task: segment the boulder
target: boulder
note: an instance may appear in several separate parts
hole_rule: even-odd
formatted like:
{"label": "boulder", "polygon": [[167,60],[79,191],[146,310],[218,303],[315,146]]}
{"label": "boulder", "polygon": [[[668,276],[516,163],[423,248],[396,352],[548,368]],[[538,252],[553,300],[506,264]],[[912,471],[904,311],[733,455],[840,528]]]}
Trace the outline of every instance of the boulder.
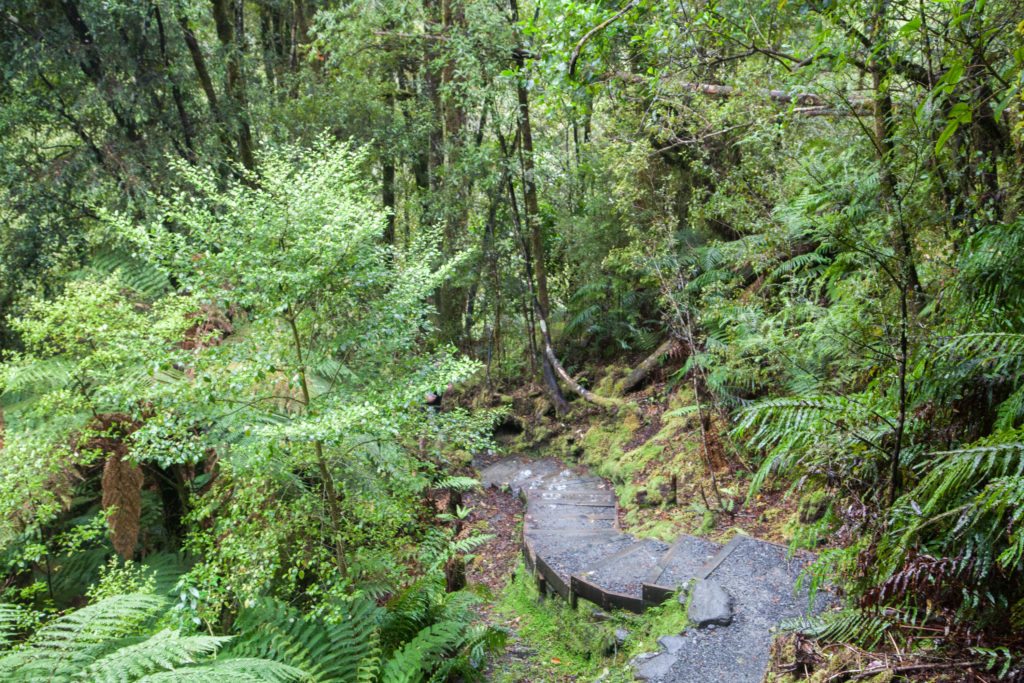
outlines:
{"label": "boulder", "polygon": [[634,658],[631,662],[636,680],[647,681],[657,683],[664,680],[669,674],[673,666],[677,661],[676,656],[666,653],[644,653]]}
{"label": "boulder", "polygon": [[691,625],[701,629],[710,626],[728,626],[732,620],[732,597],[714,580],[702,580],[697,582],[690,593],[689,606],[687,615]]}
{"label": "boulder", "polygon": [[687,642],[686,637],[675,635],[677,636],[665,636],[658,638],[657,642],[663,649],[667,653],[673,655],[677,654]]}

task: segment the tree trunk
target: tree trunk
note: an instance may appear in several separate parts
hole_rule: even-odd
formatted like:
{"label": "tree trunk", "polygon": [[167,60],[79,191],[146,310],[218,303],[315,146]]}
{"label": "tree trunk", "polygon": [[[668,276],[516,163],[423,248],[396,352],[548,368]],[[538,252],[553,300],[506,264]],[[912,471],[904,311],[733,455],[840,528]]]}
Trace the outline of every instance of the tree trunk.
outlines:
{"label": "tree trunk", "polygon": [[219,41],[226,55],[226,70],[225,91],[232,108],[230,120],[237,140],[238,159],[247,170],[255,170],[254,149],[249,120],[245,82],[241,55],[244,43],[244,11],[242,3],[238,0],[233,3],[229,0],[212,0],[213,16]]}
{"label": "tree trunk", "polygon": [[[517,87],[518,115],[518,123],[520,135],[520,161],[522,168],[524,191],[525,222],[533,253],[537,295],[542,314],[546,318],[550,310],[550,306],[546,274],[546,260],[543,230],[539,217],[539,205],[537,195],[531,121],[530,120],[529,95],[524,79],[525,57],[525,48],[520,44],[514,52],[514,59],[518,74]],[[519,17],[518,0],[510,0],[510,4],[513,22],[518,23]]]}

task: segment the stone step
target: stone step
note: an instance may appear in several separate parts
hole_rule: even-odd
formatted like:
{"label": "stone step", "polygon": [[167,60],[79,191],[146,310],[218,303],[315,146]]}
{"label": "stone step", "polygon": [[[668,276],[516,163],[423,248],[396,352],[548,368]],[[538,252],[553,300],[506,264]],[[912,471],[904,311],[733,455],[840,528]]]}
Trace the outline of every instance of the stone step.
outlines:
{"label": "stone step", "polygon": [[591,492],[604,490],[613,491],[611,484],[602,478],[594,475],[580,474],[568,469],[564,469],[550,474],[538,480],[534,488],[550,491],[581,492]]}
{"label": "stone step", "polygon": [[614,517],[605,513],[549,514],[542,512],[535,514],[531,512],[525,515],[524,527],[527,531],[542,530],[563,530],[567,531],[604,529],[611,530],[616,529],[617,521]]}
{"label": "stone step", "polygon": [[535,487],[543,480],[549,476],[556,475],[564,469],[564,464],[550,459],[510,458],[492,464],[480,470],[480,481],[485,486],[508,487],[517,494],[523,490]]}
{"label": "stone step", "polygon": [[563,577],[567,582],[571,575],[581,572],[591,566],[636,544],[636,539],[626,534],[619,534],[599,540],[595,540],[588,543],[578,543],[572,546],[565,546],[558,551],[548,553],[545,558],[549,566]]}
{"label": "stone step", "polygon": [[591,489],[580,491],[555,491],[543,489],[535,489],[528,493],[529,503],[553,503],[602,506],[608,506],[615,507],[617,503],[614,493],[610,491],[595,491]]}
{"label": "stone step", "polygon": [[713,560],[722,547],[722,545],[703,538],[682,534],[647,577],[645,583],[665,588],[671,591],[676,591],[692,578],[701,577],[701,570]]}
{"label": "stone step", "polygon": [[640,599],[642,595],[642,586],[647,576],[669,549],[668,544],[652,539],[642,539],[576,573],[577,577],[586,582],[603,590]]}

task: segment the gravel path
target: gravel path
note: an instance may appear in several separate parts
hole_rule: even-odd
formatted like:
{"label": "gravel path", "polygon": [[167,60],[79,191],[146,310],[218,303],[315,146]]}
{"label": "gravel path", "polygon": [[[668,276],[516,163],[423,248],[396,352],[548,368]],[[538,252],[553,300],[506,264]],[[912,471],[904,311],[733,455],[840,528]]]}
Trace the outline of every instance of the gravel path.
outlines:
{"label": "gravel path", "polygon": [[725,627],[693,628],[660,640],[661,650],[636,657],[633,668],[637,679],[667,683],[760,683],[767,667],[773,630],[781,620],[824,609],[829,598],[821,595],[812,607],[805,591],[794,591],[797,579],[807,560],[789,559],[785,548],[749,537],[739,536],[724,547],[704,539],[682,535],[672,546],[649,539],[640,540],[618,529],[615,493],[608,482],[579,468],[571,468],[553,459],[508,458],[481,467],[483,485],[506,489],[526,501],[522,546],[532,566],[544,566],[550,571],[543,585],[567,595],[571,592],[572,576],[612,598],[617,593],[637,605],[645,589],[675,589],[695,578],[716,582],[732,600],[732,623]]}

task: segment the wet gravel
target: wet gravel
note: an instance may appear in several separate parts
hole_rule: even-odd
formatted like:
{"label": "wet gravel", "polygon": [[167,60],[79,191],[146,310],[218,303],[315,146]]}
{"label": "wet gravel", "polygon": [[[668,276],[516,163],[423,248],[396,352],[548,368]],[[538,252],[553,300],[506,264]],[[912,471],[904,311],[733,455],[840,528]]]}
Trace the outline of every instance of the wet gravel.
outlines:
{"label": "wet gravel", "polygon": [[[729,626],[703,630],[690,629],[684,635],[686,641],[675,654],[677,660],[663,680],[667,683],[760,683],[768,664],[773,631],[781,621],[806,613],[808,602],[806,591],[794,593],[794,585],[805,563],[799,560],[786,560],[787,549],[750,538],[744,538],[709,577],[719,583],[734,599],[733,623]],[[814,609],[819,610],[827,606],[830,597],[823,594],[819,595]]]}
{"label": "wet gravel", "polygon": [[717,553],[721,549],[720,545],[709,540],[690,536],[684,536],[677,541],[668,562],[664,563],[664,567],[661,574],[655,582],[657,585],[672,588],[678,588],[695,576]]}

